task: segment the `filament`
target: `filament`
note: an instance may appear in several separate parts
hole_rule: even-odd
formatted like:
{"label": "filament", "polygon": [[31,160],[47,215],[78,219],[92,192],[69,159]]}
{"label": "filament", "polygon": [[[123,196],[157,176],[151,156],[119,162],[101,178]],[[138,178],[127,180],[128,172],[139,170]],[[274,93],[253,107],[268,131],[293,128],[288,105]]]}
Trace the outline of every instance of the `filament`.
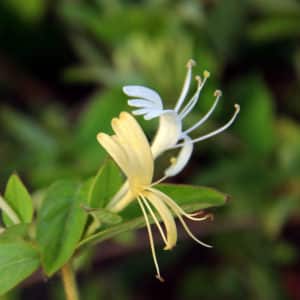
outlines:
{"label": "filament", "polygon": [[162,238],[166,245],[168,244],[166,236],[157,218],[150,205],[147,201],[145,197],[141,194],[139,195],[143,201],[144,204],[150,213],[156,225],[157,226]]}
{"label": "filament", "polygon": [[177,113],[178,111],[182,105],[185,99],[189,89],[191,81],[192,73],[192,68],[195,64],[195,62],[191,59],[190,59],[187,64],[187,72],[183,87],[181,93],[174,109]]}
{"label": "filament", "polygon": [[177,203],[167,196],[159,191],[151,188],[150,190],[154,193],[158,195],[157,196],[163,199],[171,208],[172,209],[177,211],[182,215],[183,215],[187,218],[194,221],[203,221],[208,219],[209,217],[210,219],[210,214],[207,214],[202,217],[193,217],[199,213],[189,214],[184,211]]}
{"label": "filament", "polygon": [[205,243],[201,241],[192,234],[194,233],[192,233],[187,225],[180,214],[179,213],[175,211],[175,212],[177,215],[187,234],[196,242],[200,244],[205,247],[210,248],[212,248],[212,246]]}
{"label": "filament", "polygon": [[205,77],[203,81],[204,82],[201,82],[201,78],[198,76],[196,76],[196,80],[198,81],[198,86],[196,91],[192,98],[190,100],[182,110],[179,115],[179,116],[181,120],[185,118],[193,108],[194,108],[198,101],[200,93],[202,90],[205,84],[208,77]]}
{"label": "filament", "polygon": [[[203,140],[210,138],[224,131],[229,127],[230,127],[236,118],[240,110],[240,106],[237,104],[235,104],[235,112],[231,119],[223,126],[220,128],[208,134],[195,139],[190,142],[192,143],[196,143]],[[170,149],[174,149],[182,147],[185,144],[183,143],[179,143],[172,147],[170,147]]]}
{"label": "filament", "polygon": [[138,197],[137,199],[139,204],[145,219],[147,229],[149,238],[150,246],[152,254],[152,256],[156,271],[156,278],[162,282],[165,280],[161,277],[158,263],[156,255],[155,246],[154,244],[152,232],[149,220],[144,206],[142,202]]}
{"label": "filament", "polygon": [[196,123],[191,127],[183,132],[185,133],[183,134],[187,134],[191,132],[203,124],[211,115],[215,109],[217,105],[222,94],[221,91],[217,90],[215,93],[216,98],[211,108],[210,109],[203,118],[202,118]]}

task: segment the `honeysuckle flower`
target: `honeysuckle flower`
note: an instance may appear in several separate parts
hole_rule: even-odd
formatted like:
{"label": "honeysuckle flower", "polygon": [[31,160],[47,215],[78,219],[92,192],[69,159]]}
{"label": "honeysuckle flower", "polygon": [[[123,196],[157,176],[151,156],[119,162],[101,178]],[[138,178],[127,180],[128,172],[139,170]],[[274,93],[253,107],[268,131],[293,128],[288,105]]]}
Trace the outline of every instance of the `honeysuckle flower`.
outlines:
{"label": "honeysuckle flower", "polygon": [[197,88],[194,94],[184,106],[192,79],[192,68],[196,62],[189,60],[187,64],[187,73],[182,90],[175,106],[173,109],[164,109],[162,100],[157,92],[149,88],[143,86],[131,85],[123,87],[124,93],[130,97],[135,97],[127,101],[129,105],[138,109],[131,111],[135,115],[144,115],[144,120],[149,120],[158,117],[160,118],[158,130],[151,146],[151,150],[154,158],[156,158],[165,151],[178,148],[181,148],[177,157],[171,158],[171,166],[165,170],[165,177],[169,177],[177,175],[187,164],[192,154],[194,144],[214,136],[226,130],[234,121],[239,112],[240,108],[238,104],[234,104],[235,111],[230,120],[220,128],[205,135],[192,139],[190,133],[205,123],[214,111],[222,94],[220,90],[216,90],[214,94],[216,98],[212,106],[206,114],[201,119],[188,129],[183,129],[183,122],[185,118],[193,109],[197,103],[201,92],[207,80],[210,75],[208,71],[204,71],[202,80],[200,76],[196,76]]}
{"label": "honeysuckle flower", "polygon": [[[196,221],[201,221],[207,219],[209,215],[201,217],[196,217],[197,214],[188,214],[168,196],[154,187],[154,186],[162,180],[153,183],[154,163],[153,155],[147,139],[142,129],[133,116],[126,112],[121,112],[119,118],[114,118],[111,123],[113,130],[115,134],[110,136],[104,133],[100,133],[96,136],[98,141],[118,165],[127,178],[127,184],[117,201],[108,205],[109,210],[113,212],[119,212],[132,202],[137,201],[144,216],[149,238],[152,255],[157,274],[156,276],[159,280],[163,280],[161,276],[157,260],[152,232],[150,224],[149,216],[151,216],[159,231],[165,245],[164,250],[170,250],[175,246],[177,239],[177,230],[173,215],[177,216],[189,236],[198,243],[205,246],[210,247],[196,238],[189,229],[183,218],[184,217]],[[159,222],[159,217],[164,225],[164,230]]]}

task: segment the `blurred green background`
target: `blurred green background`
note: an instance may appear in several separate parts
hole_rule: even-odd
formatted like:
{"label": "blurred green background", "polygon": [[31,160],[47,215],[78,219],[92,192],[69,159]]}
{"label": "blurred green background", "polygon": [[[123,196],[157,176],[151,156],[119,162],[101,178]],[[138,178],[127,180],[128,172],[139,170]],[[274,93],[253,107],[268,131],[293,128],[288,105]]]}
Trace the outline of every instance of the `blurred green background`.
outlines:
{"label": "blurred green background", "polygon": [[[114,241],[107,242],[78,259],[79,279],[83,300],[106,299],[256,299],[261,300],[300,299],[300,123],[300,3],[295,0],[192,0],[188,1],[156,0],[140,1],[102,0],[0,0],[0,186],[2,191],[10,172],[17,171],[34,194],[37,206],[40,192],[56,179],[68,177],[86,178],[94,174],[105,156],[95,139],[97,131],[109,131],[110,119],[126,107],[126,96],[120,91],[123,84],[143,84],[159,91],[167,105],[173,106],[179,94],[186,71],[185,64],[190,57],[196,60],[195,74],[208,70],[212,74],[195,109],[186,122],[191,124],[203,115],[214,101],[213,90],[221,88],[224,95],[214,116],[197,133],[208,132],[225,123],[232,113],[234,103],[240,103],[241,112],[233,127],[218,137],[198,144],[192,162],[174,181],[211,186],[229,194],[232,200],[224,208],[215,210],[215,222],[207,224],[192,224],[193,231],[215,246],[212,250],[200,247],[189,240],[181,241],[171,253],[158,252],[162,273],[167,280],[164,285],[155,280],[152,262],[145,231],[124,235]],[[62,288],[57,277],[46,282],[38,273],[1,300],[38,299],[63,299]],[[155,122],[144,123],[150,137],[154,134]]]}

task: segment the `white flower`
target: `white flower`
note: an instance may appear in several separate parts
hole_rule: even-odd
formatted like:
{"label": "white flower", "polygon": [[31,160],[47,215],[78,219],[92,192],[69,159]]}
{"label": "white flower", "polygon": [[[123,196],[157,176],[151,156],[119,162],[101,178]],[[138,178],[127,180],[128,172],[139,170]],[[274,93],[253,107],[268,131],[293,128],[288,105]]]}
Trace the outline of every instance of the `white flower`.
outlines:
{"label": "white flower", "polygon": [[240,108],[238,104],[235,104],[235,111],[231,119],[224,125],[220,128],[212,132],[194,139],[190,138],[190,133],[203,124],[211,116],[217,105],[222,94],[220,90],[216,90],[214,94],[216,98],[211,108],[201,119],[188,129],[183,130],[183,123],[184,119],[193,109],[197,103],[201,92],[204,86],[206,81],[210,75],[208,71],[204,71],[203,75],[204,79],[202,81],[200,76],[196,76],[197,84],[197,88],[194,94],[184,106],[190,86],[192,77],[192,68],[195,63],[192,59],[187,62],[187,72],[181,93],[174,108],[172,109],[164,109],[162,100],[157,92],[149,88],[141,86],[133,85],[123,87],[124,93],[130,97],[135,97],[127,101],[129,105],[138,108],[131,112],[135,115],[144,115],[145,120],[149,120],[158,117],[160,118],[159,127],[151,147],[151,149],[154,159],[164,152],[172,149],[181,148],[177,157],[172,159],[170,167],[165,170],[165,177],[176,176],[187,164],[191,156],[193,149],[193,144],[204,140],[214,136],[226,130],[234,121],[239,112]]}

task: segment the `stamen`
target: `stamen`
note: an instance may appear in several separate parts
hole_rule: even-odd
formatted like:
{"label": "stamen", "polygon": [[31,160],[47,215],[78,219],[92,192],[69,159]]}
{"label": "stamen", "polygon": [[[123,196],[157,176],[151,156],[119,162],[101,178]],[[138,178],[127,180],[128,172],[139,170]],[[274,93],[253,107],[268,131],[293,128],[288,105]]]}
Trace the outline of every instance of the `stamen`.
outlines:
{"label": "stamen", "polygon": [[176,164],[177,160],[177,158],[175,157],[171,157],[170,160],[171,165],[172,165]]}
{"label": "stamen", "polygon": [[218,103],[221,96],[222,96],[222,92],[220,90],[216,90],[214,94],[214,95],[216,98],[211,108],[210,109],[203,118],[202,118],[196,123],[191,127],[185,131],[184,130],[184,134],[187,134],[191,132],[203,124],[211,115],[215,109]]}
{"label": "stamen", "polygon": [[201,241],[193,235],[193,234],[190,230],[180,214],[177,214],[176,210],[175,212],[177,215],[182,225],[189,236],[196,242],[200,244],[205,247],[210,248],[212,248],[212,246],[205,243]]}
{"label": "stamen", "polygon": [[210,76],[210,72],[206,70],[203,72],[203,77],[205,78],[209,78]]}
{"label": "stamen", "polygon": [[197,104],[199,97],[200,93],[202,90],[209,76],[205,75],[207,76],[204,76],[204,80],[202,81],[200,76],[196,76],[195,78],[198,83],[197,89],[195,93],[188,103],[187,104],[182,110],[179,115],[180,119],[183,120],[195,106]]}
{"label": "stamen", "polygon": [[168,244],[166,236],[158,220],[149,203],[148,203],[146,198],[141,194],[139,195],[142,199],[144,204],[147,208],[151,215],[156,225],[157,226],[163,240],[166,245]]}
{"label": "stamen", "polygon": [[176,211],[187,218],[194,221],[203,221],[208,219],[212,217],[211,216],[210,214],[207,214],[201,217],[195,217],[195,215],[199,215],[199,212],[193,214],[189,214],[184,211],[178,204],[169,197],[168,197],[164,194],[163,194],[159,191],[155,190],[157,189],[150,188],[149,190],[150,190],[163,200],[172,210]]}
{"label": "stamen", "polygon": [[[235,104],[234,107],[235,107],[235,111],[233,116],[232,117],[225,125],[218,129],[208,134],[201,137],[195,139],[190,142],[192,143],[196,143],[203,140],[207,139],[216,135],[224,131],[231,126],[234,121],[236,118],[240,110],[240,106],[237,104]],[[182,147],[185,144],[183,143],[179,143],[174,146],[169,148],[170,149],[174,149]]]}
{"label": "stamen", "polygon": [[150,187],[154,186],[167,179],[169,177],[165,175],[165,176],[162,177],[158,180],[152,183],[149,187]]}
{"label": "stamen", "polygon": [[137,199],[143,213],[145,220],[149,238],[150,246],[152,254],[153,261],[155,266],[156,270],[157,273],[155,277],[162,282],[164,282],[164,279],[161,277],[159,267],[157,260],[155,248],[152,232],[149,220],[146,212],[142,202],[138,197]]}
{"label": "stamen", "polygon": [[186,97],[190,86],[192,74],[192,68],[195,64],[195,61],[191,59],[190,59],[187,64],[187,72],[183,87],[174,109],[177,113],[178,111],[182,105]]}

